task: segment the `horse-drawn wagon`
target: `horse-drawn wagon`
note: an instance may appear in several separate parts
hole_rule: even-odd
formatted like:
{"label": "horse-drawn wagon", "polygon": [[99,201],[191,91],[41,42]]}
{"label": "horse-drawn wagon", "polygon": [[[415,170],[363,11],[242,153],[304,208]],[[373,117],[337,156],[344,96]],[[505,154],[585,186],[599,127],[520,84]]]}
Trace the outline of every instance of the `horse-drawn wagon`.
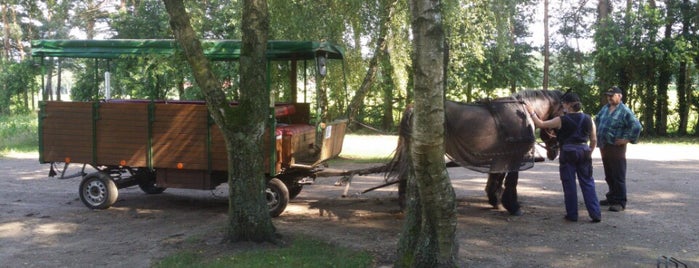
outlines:
{"label": "horse-drawn wagon", "polygon": [[[109,85],[105,82],[102,99],[96,89],[94,101],[85,102],[41,101],[39,115],[39,143],[40,163],[51,163],[51,175],[66,178],[82,177],[79,189],[80,199],[88,208],[107,209],[116,202],[119,189],[138,185],[146,194],[160,194],[167,188],[212,189],[227,181],[227,160],[224,139],[219,129],[213,122],[203,101],[109,99]],[[268,181],[266,193],[271,215],[277,216],[283,212],[289,199],[298,195],[305,183],[312,182],[317,172],[323,169],[323,163],[340,154],[345,133],[346,121],[321,122],[320,117],[311,113],[311,104],[292,99],[287,103],[276,103],[270,113],[263,149]],[[37,40],[32,42],[32,55],[43,60],[48,57],[112,59],[153,55],[172,55],[179,52],[175,40]],[[296,71],[296,62],[312,60],[319,69],[314,73],[324,76],[324,64],[327,59],[343,59],[343,53],[340,48],[324,42],[269,41],[267,54],[270,61],[279,60],[289,61]],[[241,42],[230,40],[202,41],[206,56],[213,60],[236,60],[239,55]],[[292,96],[296,96],[297,74],[291,74]],[[66,174],[70,164],[83,164],[78,172]],[[87,173],[86,167],[91,167],[97,172]],[[268,84],[260,90],[271,92]]]}

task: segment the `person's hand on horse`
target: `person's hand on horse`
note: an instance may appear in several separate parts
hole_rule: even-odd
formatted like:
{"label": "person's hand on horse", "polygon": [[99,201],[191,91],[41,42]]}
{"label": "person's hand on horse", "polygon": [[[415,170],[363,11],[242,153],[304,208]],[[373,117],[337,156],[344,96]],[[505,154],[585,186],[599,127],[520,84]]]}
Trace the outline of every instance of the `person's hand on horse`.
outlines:
{"label": "person's hand on horse", "polygon": [[525,107],[527,111],[530,115],[534,113],[534,110],[532,106],[528,105],[525,104]]}

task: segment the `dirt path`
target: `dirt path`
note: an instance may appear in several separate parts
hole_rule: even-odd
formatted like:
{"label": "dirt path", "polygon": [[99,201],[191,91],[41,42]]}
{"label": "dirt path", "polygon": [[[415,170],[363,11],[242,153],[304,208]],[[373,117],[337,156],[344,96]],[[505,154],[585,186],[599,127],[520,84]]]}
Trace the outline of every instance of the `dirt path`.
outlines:
{"label": "dirt path", "polygon": [[[467,267],[653,267],[660,256],[671,256],[687,263],[691,267],[699,266],[699,180],[699,146],[630,145],[629,150],[628,192],[630,200],[626,211],[619,213],[604,211],[602,223],[592,224],[583,220],[586,213],[580,196],[581,222],[570,223],[563,221],[564,206],[556,162],[539,163],[531,170],[521,173],[518,191],[526,215],[519,217],[509,216],[504,209],[491,209],[484,195],[485,175],[460,168],[448,168],[459,200],[459,219],[458,232],[460,265]],[[2,267],[149,267],[153,261],[179,249],[196,247],[203,250],[222,251],[218,238],[225,222],[227,205],[225,188],[207,191],[169,189],[162,195],[145,195],[136,187],[120,190],[118,201],[111,209],[99,211],[88,210],[80,201],[77,192],[79,179],[61,180],[46,177],[49,166],[39,164],[36,155],[14,154],[0,159],[0,262]],[[378,265],[389,265],[393,258],[402,220],[396,201],[395,187],[388,187],[363,195],[340,198],[344,187],[333,186],[337,178],[318,178],[317,184],[306,187],[281,216],[273,221],[282,235],[302,233],[354,248],[369,250],[378,256]],[[350,194],[381,184],[382,176],[357,176],[351,185]],[[606,190],[599,154],[594,159],[598,195],[602,197]],[[332,168],[352,168],[374,166],[370,164],[344,164]]]}

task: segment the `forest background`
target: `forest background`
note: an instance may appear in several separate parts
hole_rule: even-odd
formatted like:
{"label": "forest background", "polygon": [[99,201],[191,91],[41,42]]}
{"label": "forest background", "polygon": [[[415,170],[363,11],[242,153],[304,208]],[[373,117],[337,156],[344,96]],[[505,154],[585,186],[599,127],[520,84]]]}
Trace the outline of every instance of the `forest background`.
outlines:
{"label": "forest background", "polygon": [[[643,136],[699,136],[699,92],[697,88],[699,57],[699,3],[689,0],[644,1],[622,0],[539,0],[488,1],[484,0],[444,0],[444,18],[448,47],[447,99],[469,102],[508,95],[523,89],[571,89],[582,96],[585,112],[593,114],[605,103],[602,92],[614,84],[624,89],[624,102],[634,110],[644,126]],[[26,0],[3,0],[0,5],[2,18],[2,47],[0,65],[0,117],[33,114],[40,100],[64,100],[85,101],[105,98],[103,71],[110,71],[111,98],[202,100],[183,57],[147,57],[112,60],[53,58],[31,58],[31,39],[173,39],[167,13],[161,1],[147,0],[30,1]],[[303,93],[296,97],[298,101],[309,101],[319,97],[324,119],[349,117],[352,129],[369,128],[382,133],[394,133],[402,110],[412,101],[410,17],[406,1],[390,0],[352,1],[338,0],[270,1],[271,32],[269,39],[329,41],[345,47],[345,61],[340,64],[329,64],[328,77],[317,93],[312,76],[316,63],[299,64],[299,68],[308,70],[298,80]],[[241,2],[228,0],[186,1],[195,29],[202,39],[240,39]],[[290,101],[291,84],[286,83],[291,65],[273,63],[271,86],[278,101]],[[237,62],[216,62],[216,69],[231,100],[236,100],[238,92]]]}

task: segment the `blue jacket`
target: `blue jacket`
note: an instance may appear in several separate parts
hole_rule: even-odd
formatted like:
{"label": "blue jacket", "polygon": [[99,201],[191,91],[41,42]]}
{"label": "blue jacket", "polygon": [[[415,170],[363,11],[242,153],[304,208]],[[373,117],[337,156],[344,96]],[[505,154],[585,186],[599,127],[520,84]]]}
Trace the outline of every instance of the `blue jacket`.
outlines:
{"label": "blue jacket", "polygon": [[595,121],[597,134],[597,146],[601,148],[608,144],[614,144],[616,139],[627,139],[633,144],[637,143],[642,127],[639,121],[635,115],[624,103],[620,103],[610,115],[609,110],[609,104],[606,104],[595,117]]}

